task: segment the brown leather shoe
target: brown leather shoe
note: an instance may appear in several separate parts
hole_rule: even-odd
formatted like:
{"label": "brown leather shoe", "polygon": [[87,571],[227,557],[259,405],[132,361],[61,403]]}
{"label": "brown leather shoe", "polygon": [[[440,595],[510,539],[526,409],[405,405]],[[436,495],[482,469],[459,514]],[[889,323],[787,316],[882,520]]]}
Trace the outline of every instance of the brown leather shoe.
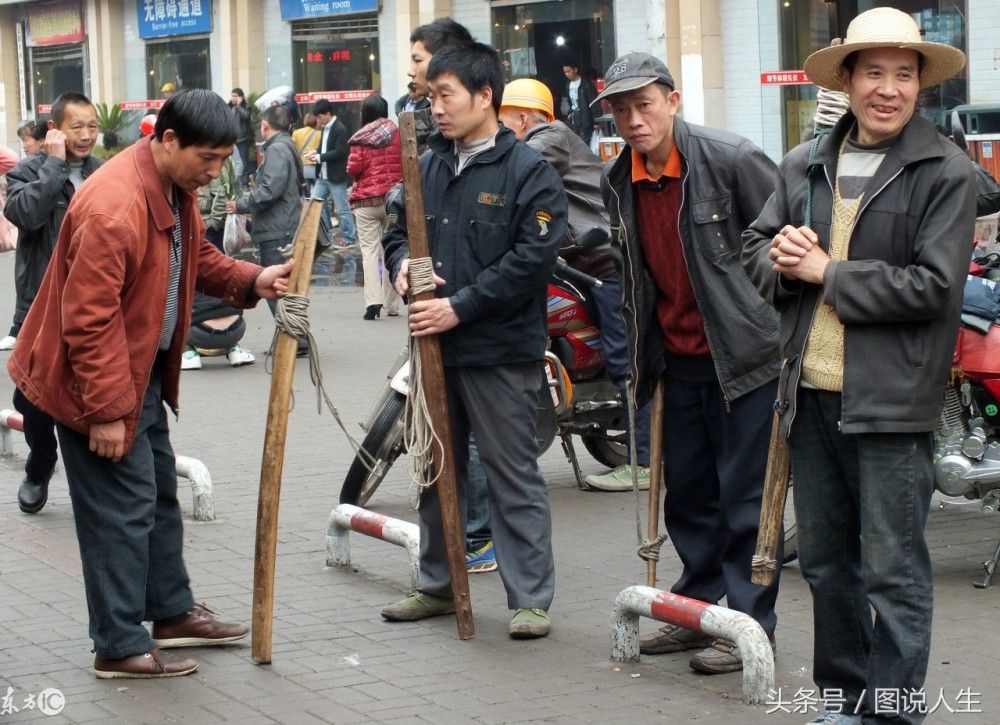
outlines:
{"label": "brown leather shoe", "polygon": [[149,652],[115,660],[106,659],[96,656],[94,662],[94,674],[101,679],[146,679],[185,676],[197,670],[199,663],[192,658],[176,661],[166,661],[162,659],[158,650],[154,648]]}
{"label": "brown leather shoe", "polygon": [[157,646],[163,649],[181,647],[214,645],[232,642],[246,637],[249,631],[248,627],[241,624],[220,622],[213,617],[215,613],[202,603],[198,603],[183,621],[172,625],[154,623],[152,634]]}

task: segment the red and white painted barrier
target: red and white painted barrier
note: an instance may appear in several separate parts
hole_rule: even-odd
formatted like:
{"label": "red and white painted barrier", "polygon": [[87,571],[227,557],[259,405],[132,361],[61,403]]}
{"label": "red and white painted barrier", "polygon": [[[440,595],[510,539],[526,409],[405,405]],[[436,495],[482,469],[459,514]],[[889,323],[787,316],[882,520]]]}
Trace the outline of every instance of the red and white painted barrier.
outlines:
{"label": "red and white painted barrier", "polygon": [[743,699],[748,704],[761,704],[766,702],[770,691],[774,688],[774,654],[767,636],[761,626],[747,614],[645,586],[633,586],[622,591],[616,599],[612,615],[611,632],[613,661],[626,662],[638,662],[640,658],[639,645],[639,617],[643,616],[735,642],[739,649],[743,664]]}
{"label": "red and white painted barrier", "polygon": [[416,590],[419,571],[419,527],[415,524],[392,518],[349,504],[340,504],[332,510],[328,520],[327,541],[327,566],[350,566],[350,555],[349,532],[353,531],[397,545],[406,549],[409,558],[411,586]]}
{"label": "red and white painted barrier", "polygon": [[[175,457],[177,474],[191,481],[193,496],[193,518],[198,521],[213,521],[215,518],[213,492],[213,485],[210,473],[204,463],[197,459],[179,455]],[[0,411],[0,456],[12,456],[14,452],[11,437],[11,430],[23,431],[23,416],[16,411],[5,409]]]}

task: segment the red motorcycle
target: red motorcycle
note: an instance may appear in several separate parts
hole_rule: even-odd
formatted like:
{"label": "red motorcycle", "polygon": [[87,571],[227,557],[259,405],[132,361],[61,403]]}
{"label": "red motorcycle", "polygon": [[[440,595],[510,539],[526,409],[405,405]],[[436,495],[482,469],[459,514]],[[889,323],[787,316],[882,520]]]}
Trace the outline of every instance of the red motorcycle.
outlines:
{"label": "red motorcycle", "polygon": [[[549,348],[545,355],[546,384],[539,397],[538,423],[539,457],[547,450],[558,435],[580,488],[585,486],[571,436],[579,436],[588,452],[598,461],[611,469],[626,462],[627,442],[624,427],[625,415],[619,390],[606,374],[600,330],[594,324],[589,301],[580,289],[600,285],[600,281],[574,270],[559,258],[548,289],[548,328]],[[340,503],[364,505],[371,497],[395,461],[404,451],[404,411],[409,389],[409,351],[407,346],[396,360],[379,395],[361,426],[367,433],[345,478],[340,495]]]}

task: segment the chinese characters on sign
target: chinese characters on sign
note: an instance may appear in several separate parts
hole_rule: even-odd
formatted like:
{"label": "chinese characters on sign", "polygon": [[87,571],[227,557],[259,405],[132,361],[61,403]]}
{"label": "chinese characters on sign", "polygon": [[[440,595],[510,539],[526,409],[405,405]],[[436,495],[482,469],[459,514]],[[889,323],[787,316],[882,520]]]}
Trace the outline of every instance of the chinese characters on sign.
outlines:
{"label": "chinese characters on sign", "polygon": [[346,62],[351,60],[351,51],[346,49],[332,51],[325,55],[321,52],[317,51],[313,52],[307,52],[307,62],[314,63],[329,61],[336,62]]}
{"label": "chinese characters on sign", "polygon": [[162,99],[152,99],[148,100],[124,101],[119,104],[122,111],[123,110],[134,110],[157,109],[161,108],[166,101]]}
{"label": "chinese characters on sign", "polygon": [[71,0],[66,2],[52,3],[25,8],[27,38],[26,42],[29,47],[46,46],[77,43],[82,43],[84,39],[83,17],[79,0]]}
{"label": "chinese characters on sign", "polygon": [[787,71],[774,71],[761,73],[761,85],[802,85],[811,84],[811,82],[802,70],[791,70]]}
{"label": "chinese characters on sign", "polygon": [[319,92],[299,93],[294,96],[297,103],[311,103],[321,99],[325,99],[334,102],[361,101],[368,96],[373,94],[374,90],[350,90],[346,91],[325,91]]}
{"label": "chinese characters on sign", "polygon": [[139,34],[141,38],[159,37],[195,33],[212,32],[212,9],[211,0],[136,0],[137,4]]}

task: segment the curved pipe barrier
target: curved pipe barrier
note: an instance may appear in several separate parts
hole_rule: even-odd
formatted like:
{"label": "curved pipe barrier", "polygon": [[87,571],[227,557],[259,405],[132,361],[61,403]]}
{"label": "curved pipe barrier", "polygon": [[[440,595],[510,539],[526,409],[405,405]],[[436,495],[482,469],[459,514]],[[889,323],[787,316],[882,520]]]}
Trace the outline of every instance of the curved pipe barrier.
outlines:
{"label": "curved pipe barrier", "polygon": [[758,623],[747,614],[644,586],[633,586],[622,591],[616,598],[611,622],[612,660],[622,662],[639,662],[639,617],[643,616],[735,642],[739,648],[743,663],[743,699],[749,705],[766,703],[770,691],[774,688],[774,656],[768,637]]}
{"label": "curved pipe barrier", "polygon": [[419,527],[415,524],[392,518],[349,504],[340,504],[331,511],[328,521],[327,538],[327,566],[350,566],[350,553],[349,532],[353,531],[397,545],[406,549],[409,558],[411,587],[416,590],[419,571]]}
{"label": "curved pipe barrier", "polygon": [[[211,521],[215,519],[213,492],[213,485],[210,473],[204,463],[197,459],[176,455],[176,474],[191,481],[193,496],[193,516],[196,521]],[[15,411],[3,408],[0,412],[0,456],[13,456],[13,448],[11,438],[11,430],[23,431],[23,416]]]}

